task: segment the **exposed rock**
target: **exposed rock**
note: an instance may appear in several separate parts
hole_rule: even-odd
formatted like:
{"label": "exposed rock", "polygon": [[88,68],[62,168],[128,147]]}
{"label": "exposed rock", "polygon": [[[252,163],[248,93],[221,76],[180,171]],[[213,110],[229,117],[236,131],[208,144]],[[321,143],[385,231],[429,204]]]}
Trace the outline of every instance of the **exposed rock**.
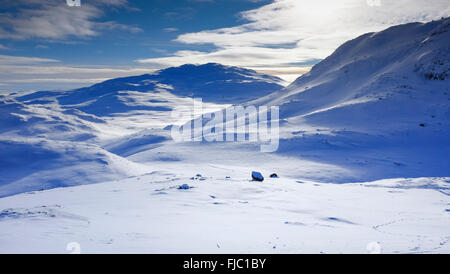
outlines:
{"label": "exposed rock", "polygon": [[252,173],[252,177],[253,181],[260,181],[260,182],[264,181],[264,179],[263,175],[259,172],[253,171]]}
{"label": "exposed rock", "polygon": [[180,186],[179,185],[178,189],[183,190],[189,190],[191,188],[188,184],[184,184]]}

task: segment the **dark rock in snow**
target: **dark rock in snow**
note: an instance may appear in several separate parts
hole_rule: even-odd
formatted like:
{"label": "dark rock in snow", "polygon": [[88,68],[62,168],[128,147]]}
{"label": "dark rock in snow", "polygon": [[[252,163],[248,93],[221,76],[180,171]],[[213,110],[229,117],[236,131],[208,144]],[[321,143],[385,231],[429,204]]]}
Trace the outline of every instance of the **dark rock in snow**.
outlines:
{"label": "dark rock in snow", "polygon": [[189,178],[192,180],[197,180],[204,181],[208,178],[203,177],[201,174],[198,174],[194,177]]}
{"label": "dark rock in snow", "polygon": [[252,177],[253,181],[260,181],[260,182],[264,181],[264,179],[263,175],[259,172],[257,172],[253,171],[252,173]]}
{"label": "dark rock in snow", "polygon": [[189,190],[191,188],[188,184],[184,184],[178,187],[180,188],[177,189],[184,190]]}
{"label": "dark rock in snow", "polygon": [[270,178],[279,178],[277,174],[275,173],[273,174],[272,175],[271,173]]}

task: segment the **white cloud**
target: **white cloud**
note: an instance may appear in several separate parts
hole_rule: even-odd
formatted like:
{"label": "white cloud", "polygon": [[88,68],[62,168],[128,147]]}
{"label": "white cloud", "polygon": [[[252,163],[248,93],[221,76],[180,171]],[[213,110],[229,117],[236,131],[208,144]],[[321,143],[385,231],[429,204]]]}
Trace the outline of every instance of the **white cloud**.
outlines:
{"label": "white cloud", "polygon": [[81,7],[69,7],[65,1],[57,0],[38,1],[36,0],[17,0],[6,2],[4,8],[9,11],[0,14],[0,39],[27,39],[31,38],[58,39],[66,39],[72,37],[84,38],[98,35],[104,30],[118,29],[124,31],[129,31],[134,33],[140,31],[139,27],[125,25],[110,21],[104,23],[100,20],[104,14],[104,8],[110,7],[117,8],[126,8],[127,0],[95,0],[83,2]]}
{"label": "white cloud", "polygon": [[145,74],[155,71],[155,67],[148,66],[146,67],[114,67],[86,66],[82,67],[66,65],[57,60],[44,58],[0,55],[0,82],[1,84],[0,91],[5,92],[32,90],[65,89],[83,87],[95,83],[114,78]]}
{"label": "white cloud", "polygon": [[174,32],[178,31],[178,28],[170,27],[163,29],[164,31],[169,32]]}
{"label": "white cloud", "polygon": [[30,64],[47,63],[52,63],[59,62],[59,60],[45,58],[31,57],[14,56],[4,55],[0,55],[0,65],[10,65],[27,64],[32,65]]}
{"label": "white cloud", "polygon": [[368,32],[379,31],[390,26],[405,23],[419,21],[428,21],[450,15],[450,6],[447,0],[339,0],[276,0],[272,3],[240,14],[246,23],[233,27],[183,34],[177,37],[176,41],[187,44],[210,44],[215,46],[216,50],[210,52],[188,51],[179,51],[167,57],[159,58],[139,59],[139,63],[149,63],[167,66],[188,63],[220,62],[225,64],[256,68],[271,66],[285,67],[315,59],[322,59],[329,55],[342,43],[355,37]]}

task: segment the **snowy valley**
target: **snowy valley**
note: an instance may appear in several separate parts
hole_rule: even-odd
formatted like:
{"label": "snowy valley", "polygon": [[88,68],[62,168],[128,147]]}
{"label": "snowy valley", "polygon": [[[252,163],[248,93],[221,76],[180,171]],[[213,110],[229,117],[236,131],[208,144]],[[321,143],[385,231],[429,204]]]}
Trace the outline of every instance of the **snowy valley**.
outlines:
{"label": "snowy valley", "polygon": [[[88,87],[67,91],[47,91],[11,94],[0,97],[0,253],[67,253],[66,244],[78,243],[83,253],[424,253],[450,253],[450,18],[425,23],[411,23],[364,35],[347,42],[305,74],[289,85],[279,78],[251,70],[217,64],[186,65],[139,76],[114,79]],[[200,119],[200,124],[212,123],[203,117],[173,116],[174,110],[187,111],[195,104],[194,97],[203,99],[203,113],[215,113],[236,106],[279,106],[279,146],[275,153],[262,153],[258,142],[175,142],[170,135],[172,127]],[[251,181],[252,170],[260,172],[266,177],[262,182]],[[280,178],[269,178],[275,172]]]}

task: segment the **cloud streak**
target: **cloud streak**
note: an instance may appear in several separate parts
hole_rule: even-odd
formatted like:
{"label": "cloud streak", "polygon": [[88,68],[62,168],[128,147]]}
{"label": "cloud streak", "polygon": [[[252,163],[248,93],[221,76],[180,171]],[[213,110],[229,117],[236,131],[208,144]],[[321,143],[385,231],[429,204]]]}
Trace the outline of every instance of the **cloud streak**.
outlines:
{"label": "cloud streak", "polygon": [[58,60],[43,58],[0,55],[0,89],[0,93],[9,93],[13,91],[19,91],[36,90],[36,83],[41,91],[43,89],[48,90],[77,88],[113,78],[139,75],[154,72],[155,68],[150,66],[144,67],[106,67],[94,66],[88,67],[72,66],[63,64]]}
{"label": "cloud streak", "polygon": [[60,61],[58,60],[45,58],[31,57],[14,56],[4,55],[0,55],[0,66],[3,65],[8,65],[29,64],[50,63],[55,63]]}
{"label": "cloud streak", "polygon": [[37,38],[57,40],[71,38],[69,37],[85,38],[100,35],[103,30],[113,30],[128,31],[134,33],[141,31],[141,29],[135,26],[130,26],[111,21],[101,21],[105,8],[118,8],[127,6],[127,0],[114,0],[110,1],[102,0],[93,0],[82,4],[82,7],[71,7],[67,6],[66,1],[56,0],[39,1],[35,0],[18,0],[7,2],[4,7],[9,12],[4,12],[0,14],[0,39],[16,39],[21,40],[33,38]]}

